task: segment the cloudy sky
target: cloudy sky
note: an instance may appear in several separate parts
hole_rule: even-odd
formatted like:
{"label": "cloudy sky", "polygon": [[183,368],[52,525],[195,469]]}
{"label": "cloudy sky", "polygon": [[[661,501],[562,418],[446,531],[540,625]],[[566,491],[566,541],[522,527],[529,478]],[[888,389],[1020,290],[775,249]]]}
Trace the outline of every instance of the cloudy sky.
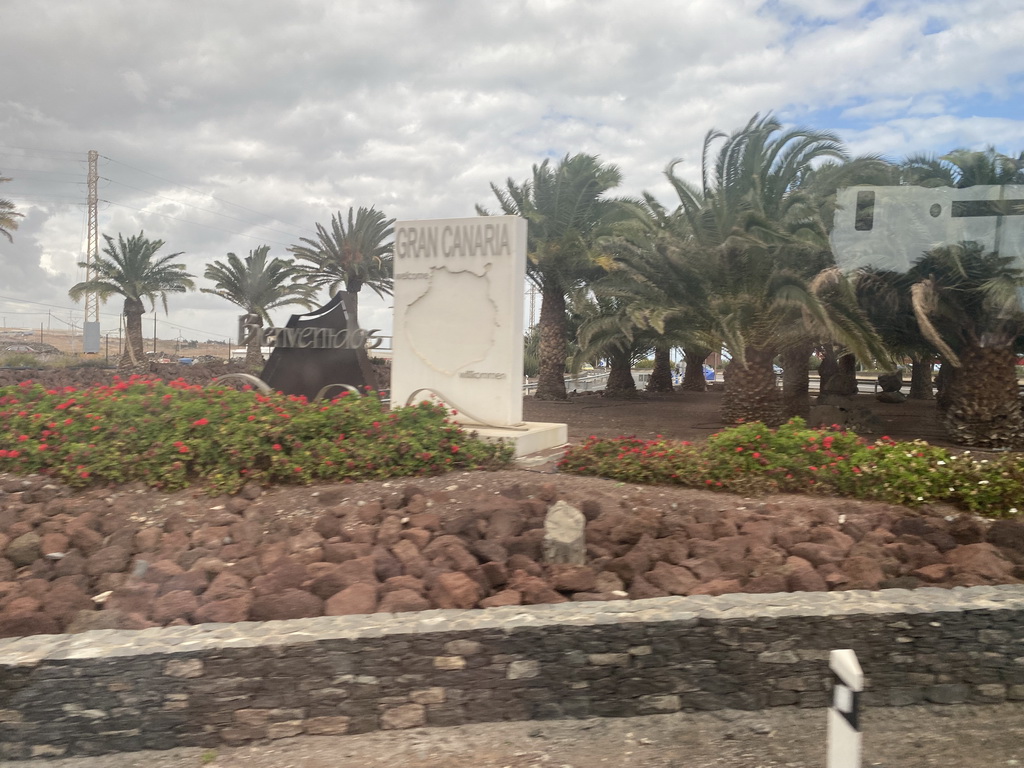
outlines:
{"label": "cloudy sky", "polygon": [[[595,153],[624,171],[623,195],[647,190],[672,205],[662,173],[670,159],[681,157],[683,173],[696,180],[702,138],[710,128],[736,129],[757,112],[773,112],[787,124],[837,131],[853,153],[879,153],[891,158],[991,145],[1014,156],[1024,149],[1024,8],[1019,0],[543,0],[145,0],[51,0],[35,3],[0,3],[0,174],[14,179],[0,189],[25,215],[11,245],[0,238],[0,314],[6,327],[80,326],[84,311],[66,298],[86,249],[86,152],[100,152],[99,231],[161,238],[200,277],[207,263],[266,244],[278,256],[338,210],[372,205],[399,219],[473,216],[475,203],[491,204],[490,181],[525,180],[533,163],[575,152]],[[160,338],[230,338],[238,311],[217,297],[196,293],[171,296],[169,315],[158,314]],[[388,305],[363,292],[362,325],[390,329]],[[101,307],[103,332],[116,329],[119,301]]]}

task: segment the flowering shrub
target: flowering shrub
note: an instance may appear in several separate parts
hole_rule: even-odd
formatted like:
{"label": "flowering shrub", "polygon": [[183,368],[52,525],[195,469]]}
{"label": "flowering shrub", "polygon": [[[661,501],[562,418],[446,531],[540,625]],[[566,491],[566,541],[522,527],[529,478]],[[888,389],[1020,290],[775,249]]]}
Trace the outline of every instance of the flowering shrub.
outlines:
{"label": "flowering shrub", "polygon": [[330,402],[308,403],[304,397],[188,385],[179,380],[167,384],[135,376],[128,380],[82,390],[47,390],[30,382],[0,391],[0,470],[55,475],[72,486],[140,480],[160,489],[176,489],[198,480],[216,491],[234,492],[250,479],[260,483],[307,483],[318,480],[352,481],[397,476],[435,474],[457,468],[491,468],[507,464],[512,454],[508,445],[480,442],[447,420],[444,408],[428,403],[387,411],[376,396],[361,397],[345,393]]}
{"label": "flowering shrub", "polygon": [[711,436],[701,448],[666,439],[642,440],[632,436],[609,439],[590,438],[584,445],[570,448],[558,465],[562,471],[607,477],[627,482],[673,484],[739,493],[809,492],[911,505],[943,501],[973,512],[994,516],[1014,516],[1024,507],[1024,455],[1006,453],[992,459],[975,459],[968,453],[957,455],[921,441],[896,442],[885,436],[873,443],[835,426],[825,429],[808,428],[803,420],[796,418],[775,429],[756,422],[739,425]]}

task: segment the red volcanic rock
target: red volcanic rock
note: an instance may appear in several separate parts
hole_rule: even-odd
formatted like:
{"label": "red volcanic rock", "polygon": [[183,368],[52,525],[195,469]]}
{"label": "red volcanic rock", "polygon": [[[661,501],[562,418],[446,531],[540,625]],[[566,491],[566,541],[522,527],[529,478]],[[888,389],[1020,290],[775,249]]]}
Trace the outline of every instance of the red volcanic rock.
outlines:
{"label": "red volcanic rock", "polygon": [[326,542],[323,546],[323,559],[327,562],[339,563],[367,556],[372,552],[373,546],[368,543],[344,542]]}
{"label": "red volcanic rock", "polygon": [[654,585],[645,579],[643,575],[639,575],[634,578],[629,586],[628,595],[629,599],[643,599],[668,596],[669,592]]}
{"label": "red volcanic rock", "polygon": [[307,586],[312,593],[321,599],[326,599],[357,583],[371,584],[376,590],[377,580],[372,558],[368,557],[337,564],[324,564],[325,568],[318,569],[318,574],[310,580]]}
{"label": "red volcanic rock", "polygon": [[55,583],[42,600],[42,608],[45,613],[57,621],[64,628],[73,621],[79,611],[90,611],[96,608],[95,604],[82,587],[69,582]]}
{"label": "red volcanic rock", "polygon": [[186,590],[175,590],[159,596],[154,602],[149,614],[151,619],[159,624],[165,625],[179,619],[190,620],[199,607],[198,599],[192,591]]}
{"label": "red volcanic rock", "polygon": [[852,537],[834,528],[825,526],[819,526],[811,529],[810,534],[810,541],[816,543],[828,545],[844,553],[848,553],[855,542]]}
{"label": "red volcanic rock", "polygon": [[61,627],[55,619],[45,613],[37,612],[5,612],[0,617],[0,638],[17,637],[41,634],[55,634],[61,632]]}
{"label": "red volcanic rock", "polygon": [[181,576],[185,572],[176,562],[166,559],[161,559],[154,562],[150,562],[142,576],[142,580],[148,583],[156,584],[161,587],[173,578]]}
{"label": "red volcanic rock", "polygon": [[567,598],[551,588],[547,581],[539,576],[535,576],[521,570],[515,570],[509,580],[508,587],[521,593],[523,604],[538,604],[567,602]]}
{"label": "red volcanic rock", "polygon": [[379,526],[376,543],[380,545],[389,546],[395,543],[400,539],[403,528],[403,524],[400,517],[396,515],[391,515],[383,519]]}
{"label": "red volcanic rock", "polygon": [[947,563],[937,563],[914,569],[910,575],[915,576],[925,582],[934,583],[939,583],[944,582],[951,578],[954,572],[954,566]]}
{"label": "red volcanic rock", "polygon": [[201,605],[194,613],[194,618],[197,623],[227,623],[245,621],[249,618],[249,610],[254,598],[251,593],[247,592],[243,595],[225,599],[215,600]]}
{"label": "red volcanic rock", "polygon": [[512,506],[508,508],[500,508],[493,511],[488,518],[485,534],[486,539],[499,541],[518,536],[523,532],[525,525],[517,506],[513,501],[508,500]]}
{"label": "red volcanic rock", "polygon": [[968,574],[992,581],[1005,581],[1011,578],[1014,568],[1013,562],[1006,558],[994,545],[987,543],[976,543],[962,546],[948,552],[945,556],[947,561],[954,566],[957,574]]}
{"label": "red volcanic rock", "polygon": [[548,573],[553,589],[564,592],[570,592],[593,591],[596,586],[596,572],[592,567],[584,565],[562,564],[553,564],[548,567]]}
{"label": "red volcanic rock", "polygon": [[257,596],[250,607],[249,614],[251,620],[258,621],[287,620],[320,616],[323,612],[323,600],[307,591],[298,589],[287,589],[280,593]]}
{"label": "red volcanic rock", "polygon": [[807,541],[793,545],[788,552],[795,556],[801,558],[815,566],[819,566],[828,563],[833,564],[841,562],[846,556],[838,549],[826,544]]}
{"label": "red volcanic rock", "polygon": [[48,533],[41,536],[40,550],[42,555],[57,553],[66,553],[70,547],[70,541],[68,537],[60,533]]}
{"label": "red volcanic rock", "polygon": [[816,571],[812,568],[808,568],[790,571],[786,579],[787,590],[797,592],[807,592],[828,591],[828,586],[823,577]]}
{"label": "red volcanic rock", "polygon": [[211,602],[235,599],[245,596],[251,600],[252,596],[249,591],[249,586],[245,580],[238,576],[227,572],[222,572],[217,575],[200,597],[200,603],[204,605]]}
{"label": "red volcanic rock", "polygon": [[104,610],[118,610],[127,614],[137,614],[141,616],[147,616],[151,606],[159,591],[158,585],[145,583],[134,583],[121,586],[114,590],[104,603]]}
{"label": "red volcanic rock", "polygon": [[432,532],[426,528],[420,527],[404,529],[400,534],[400,538],[412,542],[419,550],[428,545],[433,536]]}
{"label": "red volcanic rock", "polygon": [[750,579],[744,586],[744,591],[749,593],[764,594],[784,592],[788,592],[788,580],[787,576],[778,572],[758,575]]}
{"label": "red volcanic rock", "polygon": [[507,583],[509,576],[509,569],[504,563],[494,562],[485,562],[480,567],[481,573],[490,587],[495,588],[503,585]]}
{"label": "red volcanic rock", "polygon": [[375,613],[378,609],[377,587],[367,583],[357,583],[331,596],[324,604],[324,615],[331,616],[366,614]]}
{"label": "red volcanic rock", "polygon": [[459,608],[464,609],[474,607],[483,596],[483,591],[478,583],[466,574],[459,572],[448,572],[439,574],[430,592],[431,601],[439,608]]}
{"label": "red volcanic rock", "polygon": [[658,539],[656,543],[659,554],[659,559],[665,560],[676,565],[685,565],[690,558],[690,552],[686,539],[676,536]]}
{"label": "red volcanic rock", "polygon": [[643,577],[646,581],[669,594],[676,595],[687,595],[699,582],[695,575],[687,568],[670,564],[665,562],[659,562],[648,572]]}
{"label": "red volcanic rock", "polygon": [[944,558],[937,548],[919,539],[914,543],[902,541],[896,543],[896,554],[900,561],[906,564],[906,570],[911,571],[926,566],[943,562]]}
{"label": "red volcanic rock", "polygon": [[86,573],[91,576],[97,576],[107,573],[119,573],[125,570],[129,562],[130,552],[126,547],[114,545],[101,548],[88,557],[86,564]]}
{"label": "red volcanic rock", "polygon": [[313,530],[323,538],[328,539],[341,536],[342,532],[342,520],[330,512],[321,515],[316,521],[313,526]]}
{"label": "red volcanic rock", "polygon": [[426,610],[431,607],[430,602],[413,590],[407,589],[399,589],[383,595],[377,608],[377,612],[393,613]]}
{"label": "red volcanic rock", "polygon": [[480,608],[487,608],[522,604],[522,594],[518,590],[510,589],[505,589],[480,601]]}
{"label": "red volcanic rock", "polygon": [[844,585],[845,588],[867,590],[875,590],[879,589],[886,576],[879,564],[875,559],[859,555],[850,557],[837,566],[848,580]]}
{"label": "red volcanic rock", "polygon": [[1009,520],[997,520],[992,523],[987,532],[986,537],[987,542],[1001,548],[1009,549],[1017,552],[1024,553],[1024,522]]}
{"label": "red volcanic rock", "polygon": [[380,585],[380,591],[382,594],[401,589],[410,589],[422,595],[426,594],[427,588],[425,583],[422,579],[408,575],[401,575],[389,578]]}
{"label": "red volcanic rock", "polygon": [[160,593],[165,593],[178,590],[186,590],[198,594],[206,589],[210,582],[210,577],[205,571],[188,571],[170,577],[161,586]]}
{"label": "red volcanic rock", "polygon": [[718,578],[702,584],[698,585],[691,591],[690,595],[702,595],[719,596],[725,594],[742,593],[744,590],[742,583],[737,579],[730,579]]}

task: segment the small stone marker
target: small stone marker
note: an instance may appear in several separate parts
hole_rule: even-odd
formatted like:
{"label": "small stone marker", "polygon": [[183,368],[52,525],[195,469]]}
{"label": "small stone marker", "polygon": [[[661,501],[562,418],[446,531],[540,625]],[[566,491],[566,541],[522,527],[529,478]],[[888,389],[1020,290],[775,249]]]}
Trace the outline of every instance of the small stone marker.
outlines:
{"label": "small stone marker", "polygon": [[542,544],[545,563],[585,564],[586,559],[586,550],[585,531],[586,519],[582,512],[561,499],[555,503],[548,512],[545,521],[545,534]]}
{"label": "small stone marker", "polygon": [[861,764],[860,694],[863,689],[863,673],[854,651],[847,649],[830,651],[829,665],[834,676],[832,705],[828,712],[827,747],[827,768],[859,768]]}

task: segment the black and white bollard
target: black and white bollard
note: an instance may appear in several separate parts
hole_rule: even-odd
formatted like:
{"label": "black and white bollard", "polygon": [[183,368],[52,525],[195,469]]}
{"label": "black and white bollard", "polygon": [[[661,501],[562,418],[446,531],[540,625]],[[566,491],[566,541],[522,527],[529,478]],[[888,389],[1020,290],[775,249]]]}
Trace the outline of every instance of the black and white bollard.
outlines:
{"label": "black and white bollard", "polygon": [[863,688],[863,673],[854,651],[847,649],[830,651],[829,666],[833,674],[833,700],[828,712],[827,745],[827,768],[860,768],[861,758],[860,698]]}

